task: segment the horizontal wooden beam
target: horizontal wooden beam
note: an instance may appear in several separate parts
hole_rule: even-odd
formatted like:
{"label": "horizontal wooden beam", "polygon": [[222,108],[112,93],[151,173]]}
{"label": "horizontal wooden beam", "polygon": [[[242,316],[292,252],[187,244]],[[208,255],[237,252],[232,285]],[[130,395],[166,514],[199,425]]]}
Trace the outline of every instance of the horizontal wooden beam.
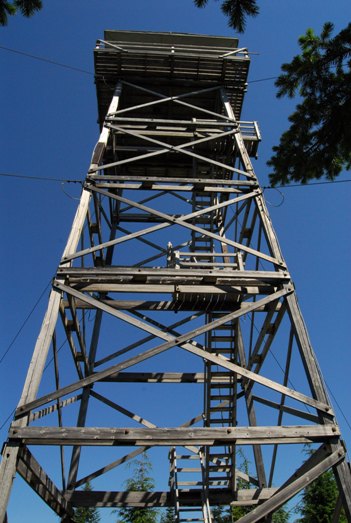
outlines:
{"label": "horizontal wooden beam", "polygon": [[324,442],[335,438],[340,435],[338,427],[332,424],[326,425],[294,426],[235,427],[215,428],[124,428],[70,427],[34,427],[12,428],[9,433],[10,441],[34,445],[71,445],[94,446],[127,446],[131,445],[142,446],[148,445],[159,446],[190,445],[202,445],[206,446],[237,443],[241,445],[264,444],[278,444]]}
{"label": "horizontal wooden beam", "polygon": [[85,282],[94,283],[115,283],[130,282],[134,280],[141,282],[149,281],[153,283],[169,283],[186,284],[190,282],[200,284],[216,284],[240,286],[254,286],[271,284],[276,285],[287,283],[290,281],[290,275],[288,271],[279,272],[273,271],[236,270],[224,272],[217,269],[189,269],[157,268],[153,269],[147,268],[105,267],[107,268],[78,268],[59,268],[57,274],[60,278],[68,278],[71,283],[78,282],[81,284]]}
{"label": "horizontal wooden beam", "polygon": [[[102,189],[145,190],[147,187],[147,190],[162,191],[192,192],[196,189],[195,185],[175,185],[146,182],[132,183],[102,182],[94,184],[96,187]],[[218,186],[220,187],[212,186],[203,186],[202,190],[209,193],[211,192],[216,193],[240,193],[241,191],[235,188],[226,187]]]}
{"label": "horizontal wooden beam", "polygon": [[[159,507],[174,506],[174,501],[170,492],[157,491],[153,492],[121,491],[75,491],[68,494],[68,498],[71,502],[73,506],[92,507],[122,507],[124,506],[146,508],[147,507]],[[235,498],[232,492],[224,489],[211,489],[208,494],[210,503],[220,504],[243,505],[255,505],[270,497],[278,490],[274,488],[264,488],[262,489],[241,489],[235,492]],[[190,491],[179,491],[179,503],[194,506],[201,506],[202,502],[202,489],[193,489]]]}
{"label": "horizontal wooden beam", "polygon": [[[183,177],[165,176],[137,176],[129,174],[117,175],[106,174],[102,175],[93,174],[89,174],[86,179],[96,182],[97,181],[120,181],[143,182],[188,183],[188,179]],[[214,185],[216,186],[221,185],[238,187],[249,186],[257,187],[258,185],[257,180],[237,180],[210,178],[204,178],[196,177],[191,179],[191,183],[199,186],[208,185]]]}
{"label": "horizontal wooden beam", "polygon": [[[103,299],[102,302],[107,305],[118,310],[157,310],[158,312],[162,312],[180,310],[180,304],[175,300],[123,300]],[[230,306],[226,300],[222,302],[217,302],[214,310],[223,310],[225,311],[232,310],[232,302],[230,302]],[[96,309],[92,305],[82,301],[83,300],[76,299],[75,304],[77,309]],[[184,311],[194,311],[191,301],[182,303],[181,310]],[[271,304],[257,308],[254,312],[266,312],[271,308]],[[69,307],[68,300],[63,300],[61,305],[65,308]],[[281,309],[281,302],[278,302],[275,307],[276,312]],[[208,302],[204,301],[204,309]],[[200,304],[196,307],[200,310]]]}
{"label": "horizontal wooden beam", "polygon": [[[120,373],[114,374],[101,381],[108,382],[120,382],[143,383],[204,383],[205,379],[204,373],[200,373],[154,372],[122,372]],[[229,383],[230,377],[226,376],[215,378],[215,383]]]}

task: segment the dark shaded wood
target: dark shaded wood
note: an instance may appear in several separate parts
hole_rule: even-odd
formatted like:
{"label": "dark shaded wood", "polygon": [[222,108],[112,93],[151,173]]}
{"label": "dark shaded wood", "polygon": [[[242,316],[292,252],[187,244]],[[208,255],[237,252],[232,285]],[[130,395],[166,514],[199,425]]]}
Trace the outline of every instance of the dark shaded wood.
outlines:
{"label": "dark shaded wood", "polygon": [[51,479],[47,475],[31,453],[27,448],[22,448],[19,454],[19,457],[17,465],[17,470],[21,476],[33,489],[50,507],[54,511],[61,516],[67,513],[72,516],[73,514],[73,510],[70,504],[66,499],[61,491],[56,487]]}
{"label": "dark shaded wood", "polygon": [[[124,506],[145,507],[162,507],[173,506],[173,498],[171,492],[162,492],[158,491],[152,492],[138,492],[127,491],[123,492],[113,491],[108,492],[96,491],[89,493],[82,491],[75,491],[68,496],[73,506],[98,507],[120,507]],[[210,502],[222,505],[226,505],[230,504],[235,506],[246,505],[255,505],[272,496],[276,491],[276,489],[244,489],[238,490],[234,500],[232,493],[223,489],[220,490],[212,489],[209,495]],[[179,493],[179,501],[184,504],[195,506],[200,506],[202,502],[200,489],[193,489],[189,492],[184,491]]]}

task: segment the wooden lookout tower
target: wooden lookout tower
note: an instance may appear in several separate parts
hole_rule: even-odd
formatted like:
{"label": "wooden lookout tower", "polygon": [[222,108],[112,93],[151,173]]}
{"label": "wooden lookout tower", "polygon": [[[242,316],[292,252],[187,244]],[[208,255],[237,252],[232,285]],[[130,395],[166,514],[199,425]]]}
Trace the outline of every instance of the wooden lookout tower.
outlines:
{"label": "wooden lookout tower", "polygon": [[[244,506],[252,509],[239,519],[240,523],[271,521],[271,514],[329,469],[333,469],[340,494],[332,521],[338,522],[341,507],[351,522],[351,475],[340,433],[296,298],[294,286],[282,254],[250,158],[256,156],[260,137],[257,123],[240,120],[250,61],[247,50],[238,46],[238,39],[187,34],[107,31],[95,50],[95,68],[100,130],[69,237],[52,286],[48,306],[18,406],[3,449],[0,476],[0,522],[4,522],[14,475],[18,473],[64,523],[72,522],[75,507],[173,507],[174,521],[214,522],[213,509],[219,506]],[[156,486],[153,492],[125,490],[126,464],[146,452],[153,463]],[[307,457],[302,448],[308,443],[310,451]],[[93,491],[83,490],[89,480]]]}

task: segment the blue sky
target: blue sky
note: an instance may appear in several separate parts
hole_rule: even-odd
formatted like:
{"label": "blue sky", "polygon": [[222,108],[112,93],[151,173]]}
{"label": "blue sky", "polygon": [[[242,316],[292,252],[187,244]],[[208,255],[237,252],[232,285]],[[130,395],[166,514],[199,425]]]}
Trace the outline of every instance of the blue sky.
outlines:
{"label": "blue sky", "polygon": [[[192,0],[132,0],[125,2],[114,0],[43,0],[44,9],[31,19],[12,18],[7,27],[0,29],[1,111],[1,149],[0,172],[63,179],[83,179],[89,164],[92,149],[98,136],[97,113],[93,72],[93,50],[97,38],[103,38],[104,29],[166,31],[235,36],[220,11],[218,2],[210,0],[207,9],[194,8]],[[351,185],[347,183],[265,191],[269,210],[296,287],[300,303],[319,362],[327,382],[350,423],[350,316],[349,312],[350,280],[349,272],[351,253],[349,234]],[[1,176],[1,202],[2,240],[1,272],[2,279],[0,359],[54,274],[68,234],[79,195],[79,185],[9,178]],[[266,0],[259,3],[262,14],[248,22],[245,34],[239,36],[239,44],[246,47],[253,53],[243,119],[259,121],[263,140],[254,167],[262,185],[268,185],[266,162],[274,145],[287,125],[287,119],[294,102],[275,99],[274,81],[265,78],[278,76],[282,62],[289,61],[298,50],[297,39],[309,26],[319,31],[326,20],[332,21],[338,31],[349,22],[351,9],[349,0],[294,0]],[[47,291],[0,366],[0,426],[4,422],[17,403],[46,304]],[[36,523],[57,521],[56,517],[17,479],[14,487],[9,510],[11,523],[23,521],[29,510],[34,510]],[[89,73],[75,71],[8,51],[4,47],[82,69]],[[351,431],[335,405],[344,438],[351,449]],[[0,440],[6,439],[6,424],[0,432]],[[105,515],[103,521],[113,521],[113,517]],[[340,179],[351,178],[350,174],[344,173]]]}

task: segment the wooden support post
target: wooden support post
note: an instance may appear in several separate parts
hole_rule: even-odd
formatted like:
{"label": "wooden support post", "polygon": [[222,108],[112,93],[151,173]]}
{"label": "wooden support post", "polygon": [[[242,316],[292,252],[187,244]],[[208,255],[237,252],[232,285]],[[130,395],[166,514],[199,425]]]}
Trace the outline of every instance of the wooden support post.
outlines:
{"label": "wooden support post", "polygon": [[[189,35],[108,31],[95,52],[96,80],[101,135],[94,149],[75,218],[59,266],[18,407],[4,447],[0,471],[0,523],[4,523],[12,483],[16,470],[65,523],[73,523],[73,507],[176,507],[175,520],[212,522],[211,506],[226,504],[253,508],[239,522],[271,521],[272,513],[331,467],[334,471],[340,495],[333,517],[336,523],[342,505],[351,523],[351,475],[340,433],[297,302],[294,286],[287,268],[250,157],[255,156],[260,138],[256,123],[239,121],[247,77],[249,58],[235,39]],[[104,476],[149,449],[170,446],[171,476],[170,489],[153,492],[114,492],[107,489],[88,493],[78,489],[88,482]],[[58,445],[63,488],[56,486],[29,451],[27,445],[45,447],[48,453]],[[273,488],[273,472],[279,465],[279,445],[288,445],[294,457],[286,466],[286,482]],[[237,471],[237,453],[241,446],[253,453],[252,471]],[[298,455],[300,445],[319,442],[321,446],[304,464]],[[54,353],[54,384],[42,378],[51,345]],[[63,452],[66,445],[73,450],[66,478]],[[156,400],[161,399],[152,419],[143,408]],[[88,452],[95,452],[91,468],[82,465]],[[292,386],[295,363],[300,372],[297,390]],[[196,470],[181,463],[194,458],[198,464]],[[104,463],[97,463],[99,453],[93,447],[103,447]],[[183,480],[182,473],[190,471],[198,476]],[[177,416],[184,413],[186,421],[180,426]],[[106,426],[101,422],[100,409],[106,416]],[[286,359],[284,368],[278,363],[282,354]],[[263,446],[274,446],[270,456]],[[274,369],[272,357],[281,369]]]}

